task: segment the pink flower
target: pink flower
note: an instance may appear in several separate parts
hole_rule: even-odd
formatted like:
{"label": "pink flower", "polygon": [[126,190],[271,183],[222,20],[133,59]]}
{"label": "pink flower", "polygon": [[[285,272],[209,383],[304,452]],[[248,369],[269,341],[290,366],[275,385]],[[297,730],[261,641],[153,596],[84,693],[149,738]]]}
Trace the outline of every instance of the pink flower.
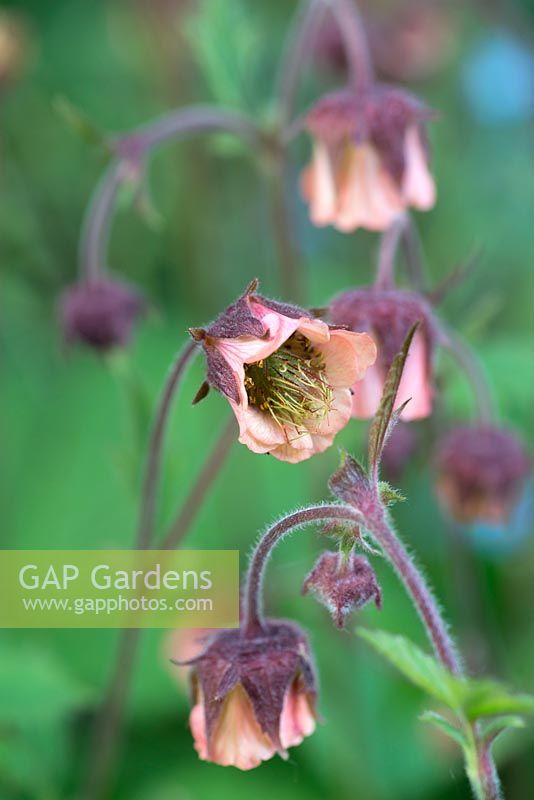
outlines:
{"label": "pink flower", "polygon": [[361,227],[383,231],[409,206],[423,211],[432,208],[436,198],[435,184],[428,168],[428,158],[424,123],[429,116],[428,110],[415,98],[403,91],[376,84],[367,94],[360,96],[348,90],[331,93],[320,100],[308,114],[306,124],[314,140],[312,163],[303,172],[301,183],[303,197],[309,204],[311,221],[318,226],[332,225],[345,233]]}
{"label": "pink flower", "polygon": [[376,347],[367,333],[354,333],[313,318],[302,309],[278,303],[254,294],[255,282],[236,303],[228,309],[207,329],[191,329],[192,336],[203,344],[208,363],[207,382],[227,397],[239,423],[239,440],[255,453],[270,453],[280,460],[296,463],[328,448],[336,435],[350,420],[352,407],[352,387],[364,377],[366,371],[376,358]]}
{"label": "pink flower", "polygon": [[512,432],[486,424],[464,425],[453,429],[444,436],[439,445],[436,461],[437,467],[437,493],[442,505],[456,521],[466,523],[481,521],[498,525],[507,523],[532,468],[532,463],[524,448],[523,444]]}
{"label": "pink flower", "polygon": [[297,627],[289,623],[269,621],[259,638],[244,638],[239,630],[229,630],[218,632],[202,655],[193,660],[194,672],[194,704],[190,714],[190,724],[195,746],[200,758],[225,766],[234,766],[242,770],[249,770],[278,754],[287,758],[287,749],[300,743],[315,730],[315,683],[307,639]]}
{"label": "pink flower", "polygon": [[349,291],[334,299],[330,307],[330,314],[335,324],[342,324],[355,331],[369,331],[377,343],[378,355],[376,363],[370,367],[353,396],[353,416],[357,418],[372,418],[377,411],[383,391],[386,376],[393,359],[400,350],[406,335],[413,324],[419,321],[421,325],[415,333],[397,394],[395,408],[410,400],[402,414],[402,420],[410,421],[431,415],[433,397],[432,374],[433,353],[437,336],[437,330],[429,304],[422,296],[403,290],[385,290],[370,288]]}

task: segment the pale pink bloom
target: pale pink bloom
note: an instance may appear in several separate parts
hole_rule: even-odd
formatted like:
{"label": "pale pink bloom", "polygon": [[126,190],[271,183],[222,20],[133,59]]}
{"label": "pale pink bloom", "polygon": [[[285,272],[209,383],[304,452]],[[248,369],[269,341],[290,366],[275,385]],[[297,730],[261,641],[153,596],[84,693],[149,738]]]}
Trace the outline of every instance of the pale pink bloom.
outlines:
{"label": "pale pink bloom", "polygon": [[342,294],[332,302],[330,312],[335,324],[346,324],[352,330],[368,330],[379,347],[377,361],[367,371],[353,395],[352,404],[352,413],[355,418],[372,419],[379,407],[387,374],[394,357],[400,350],[406,335],[413,324],[420,321],[420,326],[413,338],[395,401],[395,409],[409,401],[400,416],[405,422],[430,416],[432,410],[433,391],[432,368],[433,354],[437,332],[430,307],[424,298],[414,293],[401,290],[385,290],[372,288],[353,290]]}
{"label": "pale pink bloom", "polygon": [[[394,407],[396,409],[409,400],[408,404],[402,412],[401,417],[404,421],[411,421],[430,416],[432,409],[432,399],[433,393],[430,380],[429,367],[429,358],[426,344],[423,334],[416,332],[411,345],[397,394]],[[353,417],[365,419],[373,417],[378,409],[383,392],[386,375],[386,371],[382,365],[376,364],[370,368],[353,396]]]}
{"label": "pale pink bloom", "polygon": [[282,621],[264,620],[259,636],[247,637],[239,630],[223,630],[214,635],[206,649],[192,661],[194,702],[190,715],[190,724],[195,746],[200,758],[224,766],[233,766],[247,771],[278,754],[287,759],[287,749],[298,745],[315,730],[316,718],[315,712],[316,686],[312,659],[306,635],[294,624]]}
{"label": "pale pink bloom", "polygon": [[[195,748],[202,760],[208,760],[223,766],[233,766],[243,770],[251,770],[272,757],[280,750],[262,730],[255,716],[252,704],[243,687],[239,684],[228,695],[211,742],[211,751],[208,756],[204,704],[201,692],[190,713],[190,725],[194,740]],[[294,682],[287,691],[280,720],[279,739],[282,748],[286,749],[298,745],[315,730],[316,722],[312,706],[306,694],[299,692]]]}
{"label": "pale pink bloom", "polygon": [[349,232],[361,227],[376,231],[386,230],[409,206],[423,211],[432,208],[436,199],[435,183],[428,169],[428,158],[424,135],[423,121],[427,113],[417,101],[405,93],[385,87],[377,87],[362,97],[347,91],[334,93],[323,98],[308,115],[307,126],[314,139],[312,163],[302,173],[301,186],[304,199],[308,202],[311,221],[318,226],[331,225],[343,232]]}
{"label": "pale pink bloom", "polygon": [[360,381],[376,357],[376,347],[368,334],[353,332],[333,327],[320,320],[311,318],[306,312],[247,293],[238,303],[246,304],[247,330],[256,324],[258,333],[240,333],[241,328],[235,322],[237,304],[232,308],[231,327],[232,336],[218,335],[227,330],[230,324],[223,314],[210,329],[192,332],[203,344],[208,360],[208,381],[228,397],[239,426],[239,440],[255,453],[269,453],[281,460],[296,463],[328,448],[336,435],[350,420],[352,409],[352,387]]}

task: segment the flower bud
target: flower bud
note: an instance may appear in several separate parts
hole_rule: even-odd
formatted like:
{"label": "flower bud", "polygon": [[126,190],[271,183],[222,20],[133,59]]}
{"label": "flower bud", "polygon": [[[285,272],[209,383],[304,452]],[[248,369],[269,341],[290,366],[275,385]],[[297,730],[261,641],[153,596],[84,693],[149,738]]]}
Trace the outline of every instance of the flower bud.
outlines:
{"label": "flower bud", "polygon": [[248,771],[277,754],[287,758],[287,748],[297,745],[315,730],[316,683],[307,637],[299,628],[291,623],[270,620],[265,622],[262,633],[254,638],[245,638],[240,630],[222,630],[212,638],[206,649],[192,661],[193,706],[190,716],[190,725],[196,749],[201,759],[225,766],[232,766]]}
{"label": "flower bud", "polygon": [[140,293],[125,284],[102,278],[90,282],[74,284],[61,295],[59,310],[62,329],[67,342],[81,342],[94,349],[102,352],[118,346],[123,347],[129,343],[134,324],[144,311],[145,302]]}
{"label": "flower bud", "polygon": [[367,333],[354,333],[313,318],[310,312],[273,301],[254,293],[258,283],[254,282],[236,302],[228,308],[207,329],[190,329],[191,336],[202,344],[207,360],[207,383],[226,396],[239,423],[239,440],[255,453],[269,453],[281,460],[296,463],[328,448],[336,435],[350,420],[352,407],[352,388],[363,376],[376,357],[376,347]]}
{"label": "flower bud", "polygon": [[323,552],[304,582],[302,590],[304,594],[312,591],[317,598],[330,612],[336,626],[341,629],[345,626],[346,617],[353,611],[361,608],[371,600],[375,601],[376,607],[380,609],[382,604],[381,592],[374,572],[367,559],[362,556],[357,556],[351,553],[345,558],[342,554],[331,552]]}
{"label": "flower bud", "polygon": [[532,467],[532,463],[519,439],[509,431],[486,424],[456,427],[445,435],[438,447],[437,458],[437,494],[443,506],[455,521],[466,523],[479,521],[497,524],[507,523]]}
{"label": "flower bud", "polygon": [[436,193],[434,181],[429,171],[425,124],[431,113],[418,99],[403,91],[383,85],[375,85],[363,95],[346,90],[331,93],[322,98],[307,115],[306,126],[314,141],[312,162],[303,173],[301,184],[303,197],[309,203],[311,221],[318,226],[332,225],[342,232],[350,232],[360,227],[378,231],[386,230],[401,213],[410,206],[424,211],[434,207]]}
{"label": "flower bud", "polygon": [[330,307],[330,316],[335,325],[346,325],[351,331],[368,331],[378,345],[378,356],[376,362],[367,372],[353,396],[353,416],[357,418],[373,418],[379,406],[387,374],[394,358],[401,349],[407,333],[416,322],[421,322],[414,336],[398,390],[395,408],[410,400],[400,417],[406,421],[422,418],[431,415],[433,394],[432,377],[432,361],[438,334],[431,308],[425,298],[414,292],[402,290],[384,290],[372,287],[348,291],[333,300]]}

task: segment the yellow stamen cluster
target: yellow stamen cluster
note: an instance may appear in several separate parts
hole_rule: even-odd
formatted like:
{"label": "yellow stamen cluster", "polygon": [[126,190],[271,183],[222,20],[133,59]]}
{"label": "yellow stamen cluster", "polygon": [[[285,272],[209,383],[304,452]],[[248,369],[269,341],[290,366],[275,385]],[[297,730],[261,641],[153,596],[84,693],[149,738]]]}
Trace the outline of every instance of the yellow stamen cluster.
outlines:
{"label": "yellow stamen cluster", "polygon": [[332,389],[327,379],[324,359],[321,354],[303,334],[295,333],[276,351],[268,357],[258,362],[245,365],[245,386],[250,404],[270,414],[276,422],[282,426],[288,424],[298,427],[310,422],[322,420],[330,412],[332,401]]}

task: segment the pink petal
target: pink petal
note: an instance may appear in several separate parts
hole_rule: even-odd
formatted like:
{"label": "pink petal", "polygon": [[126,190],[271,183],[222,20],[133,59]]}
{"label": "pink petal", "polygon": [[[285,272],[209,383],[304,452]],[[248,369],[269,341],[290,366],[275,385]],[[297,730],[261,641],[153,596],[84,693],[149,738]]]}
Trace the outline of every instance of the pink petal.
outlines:
{"label": "pink petal", "polygon": [[411,345],[397,395],[396,408],[411,397],[411,399],[402,414],[402,419],[407,421],[430,416],[432,408],[432,389],[430,381],[428,355],[424,334],[417,330]]}
{"label": "pink petal", "polygon": [[375,362],[377,353],[376,345],[367,333],[358,333],[342,330],[331,330],[330,335],[330,341],[319,348],[326,361],[326,372],[329,383],[333,387],[350,387],[357,381],[361,380],[370,366]]}
{"label": "pink petal", "polygon": [[405,146],[405,160],[406,164],[402,190],[404,196],[408,204],[420,210],[428,210],[434,206],[436,201],[436,189],[434,180],[428,168],[427,158],[417,126],[413,125],[406,131]]}
{"label": "pink petal", "polygon": [[239,442],[246,445],[252,452],[263,453],[271,452],[276,446],[286,444],[286,439],[283,428],[271,417],[269,413],[249,405],[246,397],[244,403],[240,405],[230,401],[231,406],[234,411],[240,429]]}
{"label": "pink petal", "polygon": [[384,379],[380,367],[375,364],[368,369],[363,380],[357,382],[353,388],[352,409],[352,416],[361,419],[368,419],[373,417],[379,406],[384,384]]}
{"label": "pink petal", "polygon": [[280,740],[283,747],[287,748],[298,745],[303,741],[304,737],[311,735],[314,732],[316,725],[315,717],[306,694],[299,692],[292,686],[289,690],[285,699],[280,722]]}
{"label": "pink petal", "polygon": [[212,755],[211,760],[223,766],[234,766],[242,770],[249,770],[258,766],[261,762],[269,759],[276,753],[276,749],[267,735],[262,732],[254,714],[251,702],[243,688],[239,684],[226,699],[224,708],[212,739]]}
{"label": "pink petal", "polygon": [[385,170],[375,149],[369,143],[352,147],[347,173],[339,193],[338,210],[334,225],[340,231],[349,232],[361,227],[373,230],[386,230],[405,207],[405,203],[395,186],[393,180]]}
{"label": "pink petal", "polygon": [[314,146],[314,150],[311,164],[304,171],[301,178],[301,191],[304,198],[310,205],[310,217],[313,224],[320,227],[332,223],[336,210],[336,191],[332,163],[327,147],[324,143],[317,141]]}
{"label": "pink petal", "polygon": [[287,317],[274,311],[269,310],[260,317],[268,332],[265,338],[250,336],[243,336],[236,339],[220,339],[214,340],[214,344],[220,351],[233,370],[238,374],[242,374],[242,368],[244,363],[254,363],[268,357],[274,352],[297,330],[299,320]]}

